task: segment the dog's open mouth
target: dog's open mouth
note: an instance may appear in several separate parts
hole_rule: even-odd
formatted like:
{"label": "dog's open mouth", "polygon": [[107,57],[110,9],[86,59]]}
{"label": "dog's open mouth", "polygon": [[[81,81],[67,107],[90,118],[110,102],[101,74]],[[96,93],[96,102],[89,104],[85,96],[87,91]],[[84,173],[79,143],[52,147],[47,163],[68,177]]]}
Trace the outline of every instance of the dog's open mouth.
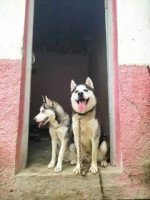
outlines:
{"label": "dog's open mouth", "polygon": [[48,117],[46,117],[43,121],[39,122],[38,125],[39,129],[42,125],[45,125],[45,123],[48,119]]}
{"label": "dog's open mouth", "polygon": [[78,106],[78,108],[80,112],[84,112],[86,108],[86,106],[89,100],[89,98],[87,99],[81,99],[77,100]]}

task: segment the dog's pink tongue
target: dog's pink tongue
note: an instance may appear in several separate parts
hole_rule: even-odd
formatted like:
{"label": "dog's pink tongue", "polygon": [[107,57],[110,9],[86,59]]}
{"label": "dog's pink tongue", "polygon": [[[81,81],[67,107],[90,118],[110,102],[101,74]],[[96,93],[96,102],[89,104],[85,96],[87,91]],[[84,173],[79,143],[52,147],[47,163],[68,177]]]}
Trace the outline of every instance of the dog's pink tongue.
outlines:
{"label": "dog's pink tongue", "polygon": [[78,108],[80,112],[83,112],[85,110],[86,106],[86,101],[79,101]]}
{"label": "dog's pink tongue", "polygon": [[42,123],[43,122],[39,122],[38,125],[39,129],[41,127]]}

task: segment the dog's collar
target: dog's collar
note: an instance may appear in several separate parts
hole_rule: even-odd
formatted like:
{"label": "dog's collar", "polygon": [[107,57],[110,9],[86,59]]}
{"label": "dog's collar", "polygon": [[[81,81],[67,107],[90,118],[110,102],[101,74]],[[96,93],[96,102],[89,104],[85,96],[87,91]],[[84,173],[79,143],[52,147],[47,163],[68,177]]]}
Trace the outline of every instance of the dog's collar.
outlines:
{"label": "dog's collar", "polygon": [[95,108],[96,106],[93,107],[93,108],[88,111],[84,113],[80,113],[73,110],[73,114],[78,114],[79,116],[83,116],[87,115],[87,114],[92,112]]}

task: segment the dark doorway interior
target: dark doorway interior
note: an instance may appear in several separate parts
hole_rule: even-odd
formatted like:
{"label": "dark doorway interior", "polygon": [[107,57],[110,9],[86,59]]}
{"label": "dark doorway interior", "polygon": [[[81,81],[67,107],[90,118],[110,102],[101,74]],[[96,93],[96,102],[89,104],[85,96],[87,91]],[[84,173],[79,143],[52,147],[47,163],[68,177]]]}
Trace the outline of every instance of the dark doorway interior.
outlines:
{"label": "dark doorway interior", "polygon": [[[30,126],[28,164],[31,164],[41,162],[44,164],[49,162],[50,144],[48,129],[45,126],[43,129],[39,130],[33,120],[34,116],[37,114],[42,103],[42,99],[41,95],[45,95],[61,104],[66,112],[71,115],[70,96],[70,82],[72,78],[77,83],[84,83],[87,76],[88,76],[92,79],[95,86],[95,89],[98,102],[98,112],[101,122],[103,130],[109,139],[108,107],[107,70],[106,47],[105,18],[104,1],[98,0],[35,0],[34,20],[33,43],[33,51],[35,55],[35,62],[33,65],[32,74],[31,93],[30,116]],[[43,147],[43,151],[46,151],[45,157],[40,160],[36,160],[35,154],[38,154],[38,151],[42,151],[42,144],[46,144],[42,141],[46,141],[48,148]],[[49,156],[48,161],[46,156]]]}

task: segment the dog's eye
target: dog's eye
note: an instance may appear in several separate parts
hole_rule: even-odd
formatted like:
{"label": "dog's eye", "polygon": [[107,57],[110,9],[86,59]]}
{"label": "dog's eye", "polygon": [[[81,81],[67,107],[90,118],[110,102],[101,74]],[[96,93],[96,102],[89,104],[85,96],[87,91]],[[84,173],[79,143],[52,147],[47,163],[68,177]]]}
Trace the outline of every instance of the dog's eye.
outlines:
{"label": "dog's eye", "polygon": [[88,89],[84,89],[85,92],[88,92]]}
{"label": "dog's eye", "polygon": [[42,110],[42,113],[46,112],[44,111],[46,110]]}
{"label": "dog's eye", "polygon": [[75,93],[78,93],[78,90],[76,90]]}

